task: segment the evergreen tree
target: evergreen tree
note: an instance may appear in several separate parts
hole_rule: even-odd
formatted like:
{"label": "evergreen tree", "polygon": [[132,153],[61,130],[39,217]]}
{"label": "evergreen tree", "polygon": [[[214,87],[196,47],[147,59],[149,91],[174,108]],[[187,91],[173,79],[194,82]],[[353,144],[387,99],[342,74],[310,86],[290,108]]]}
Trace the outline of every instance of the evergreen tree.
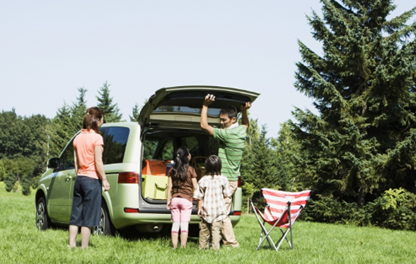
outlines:
{"label": "evergreen tree", "polygon": [[148,100],[149,99],[145,99],[145,100],[142,106],[139,107],[137,103],[134,106],[132,110],[132,116],[128,116],[130,117],[130,121],[133,122],[138,122],[139,120],[140,113],[144,106],[147,104]]}
{"label": "evergreen tree", "polygon": [[14,175],[11,171],[9,172],[8,172],[6,177],[4,181],[5,185],[5,188],[7,192],[10,192],[13,188],[17,180],[17,178],[15,174]]}
{"label": "evergreen tree", "polygon": [[34,178],[30,175],[25,174],[24,176],[23,174],[21,181],[20,181],[22,188],[22,194],[26,196],[30,195],[31,191],[30,188],[32,184],[33,179]]}
{"label": "evergreen tree", "polygon": [[27,139],[29,131],[26,128],[22,117],[17,115],[14,108],[12,111],[3,111],[0,115],[0,158],[6,157],[9,158],[16,158],[22,156],[25,151],[26,153],[26,147]]}
{"label": "evergreen tree", "polygon": [[301,144],[302,162],[297,165],[303,169],[304,178],[313,179],[315,192],[335,198],[364,205],[366,198],[372,199],[388,188],[402,186],[415,191],[415,161],[416,117],[414,113],[416,109],[415,91],[416,71],[416,44],[415,39],[416,23],[407,26],[407,22],[416,12],[415,8],[389,21],[386,18],[395,7],[390,0],[370,1],[366,0],[350,1],[323,0],[323,21],[315,12],[308,19],[313,30],[313,37],[323,44],[323,56],[318,55],[303,44],[299,42],[303,62],[297,63],[296,88],[315,100],[314,104],[320,115],[296,108],[293,113],[298,122],[291,122],[292,130]]}
{"label": "evergreen tree", "polygon": [[267,131],[265,126],[263,125],[262,129],[258,137],[251,138],[251,145],[245,151],[242,162],[242,168],[241,173],[244,184],[249,183],[254,184],[254,188],[259,190],[266,187],[271,188],[281,188],[276,184],[278,183],[277,172],[275,165],[276,156],[274,152],[270,147],[270,139],[266,138]]}
{"label": "evergreen tree", "polygon": [[23,121],[27,130],[29,132],[25,138],[20,141],[26,146],[24,152],[22,153],[24,157],[27,157],[34,161],[37,165],[34,173],[37,174],[44,170],[44,167],[47,161],[48,146],[49,136],[47,129],[50,125],[51,121],[44,116],[39,114],[37,115],[33,115],[29,117],[25,117]]}
{"label": "evergreen tree", "polygon": [[76,127],[73,121],[71,112],[71,108],[64,102],[64,105],[60,108],[59,108],[55,117],[52,122],[51,132],[50,147],[52,156],[58,156],[62,150],[75,133],[79,130],[79,127]]}
{"label": "evergreen tree", "polygon": [[243,186],[247,183],[252,183],[253,168],[252,159],[252,149],[254,145],[253,143],[258,141],[258,140],[260,133],[257,122],[258,122],[257,119],[253,120],[254,119],[249,119],[250,125],[247,131],[247,140],[246,140],[242,158],[241,165],[240,169],[241,179]]}
{"label": "evergreen tree", "polygon": [[3,181],[5,179],[6,175],[6,169],[3,163],[3,161],[4,160],[0,159],[0,181]]}
{"label": "evergreen tree", "polygon": [[119,109],[116,103],[113,104],[113,99],[110,95],[110,91],[109,86],[111,85],[106,82],[105,82],[98,92],[99,96],[96,97],[99,103],[98,106],[100,108],[104,111],[104,121],[105,123],[114,122],[120,122],[121,120],[122,114],[119,113]]}
{"label": "evergreen tree", "polygon": [[87,107],[87,102],[85,99],[85,95],[88,90],[82,87],[83,88],[78,88],[79,93],[79,97],[76,98],[77,100],[73,105],[71,108],[71,115],[72,121],[75,127],[75,129],[79,130],[82,128],[83,124],[83,120],[86,113]]}
{"label": "evergreen tree", "polygon": [[133,122],[138,122],[139,120],[140,110],[138,104],[136,103],[133,108],[132,111],[132,116],[128,116],[130,117],[130,121]]}
{"label": "evergreen tree", "polygon": [[308,188],[304,186],[311,186],[311,183],[307,177],[299,177],[300,173],[299,167],[296,165],[302,162],[300,145],[295,139],[290,128],[289,122],[286,122],[281,125],[277,139],[271,138],[271,145],[273,149],[274,149],[276,153],[275,166],[277,170],[278,177],[277,178],[277,184],[282,187],[283,190],[290,191],[299,191]]}

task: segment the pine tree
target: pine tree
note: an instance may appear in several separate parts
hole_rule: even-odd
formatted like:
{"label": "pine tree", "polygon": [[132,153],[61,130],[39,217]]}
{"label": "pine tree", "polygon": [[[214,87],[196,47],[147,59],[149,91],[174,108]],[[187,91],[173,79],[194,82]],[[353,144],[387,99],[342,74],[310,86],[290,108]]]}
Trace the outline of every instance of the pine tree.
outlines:
{"label": "pine tree", "polygon": [[[270,139],[266,137],[267,132],[266,128],[267,127],[263,125],[259,135],[256,137],[251,138],[251,145],[247,146],[244,152],[242,162],[241,173],[244,184],[249,183],[254,184],[254,188],[259,190],[266,187],[273,188],[281,188],[277,184],[278,181],[276,168],[275,163],[276,156],[270,145]],[[250,127],[253,125],[251,123]]]}
{"label": "pine tree", "polygon": [[282,187],[283,190],[290,191],[298,191],[303,190],[312,185],[310,179],[306,177],[300,177],[300,173],[299,167],[296,165],[303,160],[299,157],[301,156],[300,144],[295,139],[290,128],[289,121],[282,124],[277,136],[279,137],[271,139],[271,145],[274,150],[276,154],[275,166],[276,166],[278,176],[277,179],[277,184]]}
{"label": "pine tree", "polygon": [[258,120],[249,119],[250,125],[247,131],[247,140],[246,140],[242,158],[240,170],[241,178],[243,186],[247,183],[251,183],[253,182],[252,178],[253,174],[252,151],[253,145],[254,147],[254,142],[257,142],[260,134],[260,131],[257,124]]}
{"label": "pine tree", "polygon": [[11,192],[17,180],[17,178],[15,174],[14,174],[10,171],[9,173],[8,171],[6,178],[4,180],[5,185],[5,189],[7,192]]}
{"label": "pine tree", "polygon": [[73,136],[80,128],[75,126],[72,117],[71,108],[64,101],[64,105],[60,108],[59,108],[55,117],[52,122],[50,143],[50,148],[52,156],[57,156],[62,150],[68,142]]}
{"label": "pine tree", "polygon": [[28,157],[37,163],[37,167],[34,173],[37,174],[43,171],[47,160],[48,146],[48,136],[51,136],[47,132],[48,127],[51,125],[51,121],[44,116],[39,114],[37,115],[33,115],[29,117],[25,117],[23,121],[29,133],[20,141],[26,146],[24,152],[22,153],[24,157]]}
{"label": "pine tree", "polygon": [[130,117],[130,121],[133,122],[137,122],[139,121],[139,117],[140,113],[138,104],[136,103],[133,108],[132,111],[132,116],[128,116]]}
{"label": "pine tree", "polygon": [[138,122],[139,120],[140,113],[144,106],[148,103],[148,99],[145,99],[143,105],[139,107],[137,103],[134,106],[132,110],[132,116],[128,116],[130,117],[130,121],[133,122]]}
{"label": "pine tree", "polygon": [[22,188],[22,194],[26,196],[30,195],[31,192],[30,188],[32,184],[33,178],[32,176],[25,174],[24,176],[23,174],[21,181],[20,181]]}
{"label": "pine tree", "polygon": [[71,117],[73,121],[74,125],[78,130],[82,128],[83,124],[83,120],[86,113],[87,107],[87,102],[85,99],[85,95],[88,90],[82,87],[78,89],[79,93],[79,97],[76,98],[77,100],[73,105],[71,108]]}
{"label": "pine tree", "polygon": [[104,111],[104,121],[105,123],[114,122],[120,122],[121,120],[122,114],[119,113],[119,109],[116,103],[114,105],[113,103],[113,99],[110,95],[110,88],[109,90],[110,85],[106,82],[105,82],[98,92],[99,96],[96,97],[99,103],[98,106],[100,108]]}
{"label": "pine tree", "polygon": [[293,113],[298,122],[291,122],[292,130],[301,144],[303,162],[299,164],[305,176],[314,180],[315,193],[347,201],[356,201],[362,206],[368,198],[375,197],[387,188],[401,185],[414,191],[415,164],[416,115],[415,85],[416,75],[416,44],[415,40],[416,24],[406,25],[408,19],[416,13],[415,8],[389,21],[385,18],[396,8],[390,0],[371,1],[367,0],[349,1],[322,0],[323,6],[323,21],[315,12],[308,19],[313,31],[313,37],[322,43],[323,56],[318,55],[299,41],[300,50],[303,62],[297,63],[296,88],[315,100],[314,104],[320,115],[296,108]]}
{"label": "pine tree", "polygon": [[5,179],[6,175],[6,169],[3,162],[3,159],[0,159],[0,181],[3,181]]}

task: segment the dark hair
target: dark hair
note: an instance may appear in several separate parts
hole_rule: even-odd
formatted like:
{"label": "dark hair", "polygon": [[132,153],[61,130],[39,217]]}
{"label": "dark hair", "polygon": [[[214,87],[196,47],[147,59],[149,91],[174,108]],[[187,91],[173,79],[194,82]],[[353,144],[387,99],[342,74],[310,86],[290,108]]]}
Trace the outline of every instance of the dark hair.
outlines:
{"label": "dark hair", "polygon": [[211,175],[212,177],[216,175],[221,175],[222,164],[221,160],[218,156],[214,155],[211,155],[206,159],[205,164],[206,175]]}
{"label": "dark hair", "polygon": [[97,107],[92,107],[88,108],[83,120],[83,129],[91,129],[95,131],[97,133],[99,133],[99,130],[98,121],[102,119],[104,114],[103,110]]}
{"label": "dark hair", "polygon": [[233,117],[237,118],[238,111],[237,110],[234,106],[230,105],[220,110],[220,115],[227,114],[230,119],[235,118]]}
{"label": "dark hair", "polygon": [[173,187],[179,187],[180,183],[182,183],[186,181],[187,177],[187,169],[189,165],[189,159],[188,161],[189,151],[186,147],[182,146],[176,149],[175,154],[174,160],[174,164],[171,169],[171,174]]}

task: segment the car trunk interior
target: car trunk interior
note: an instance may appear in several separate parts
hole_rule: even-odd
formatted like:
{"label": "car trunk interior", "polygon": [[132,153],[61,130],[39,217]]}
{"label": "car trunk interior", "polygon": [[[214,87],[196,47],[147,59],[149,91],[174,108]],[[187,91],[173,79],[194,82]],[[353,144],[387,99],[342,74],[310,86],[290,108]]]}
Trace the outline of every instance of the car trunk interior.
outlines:
{"label": "car trunk interior", "polygon": [[201,130],[184,130],[158,129],[146,131],[143,138],[143,154],[141,182],[142,196],[146,202],[154,204],[166,204],[167,194],[168,172],[173,163],[173,158],[175,149],[181,146],[187,147],[192,155],[190,165],[194,167],[198,175],[198,179],[203,176],[205,158],[212,154],[218,154],[218,141],[214,139]]}

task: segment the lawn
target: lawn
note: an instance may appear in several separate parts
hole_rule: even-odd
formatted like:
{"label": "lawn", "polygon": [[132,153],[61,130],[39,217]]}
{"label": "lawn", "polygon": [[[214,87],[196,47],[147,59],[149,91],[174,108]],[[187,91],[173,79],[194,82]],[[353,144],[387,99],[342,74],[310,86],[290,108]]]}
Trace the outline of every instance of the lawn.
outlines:
{"label": "lawn", "polygon": [[186,249],[172,250],[169,237],[163,236],[152,237],[140,235],[125,237],[121,236],[111,237],[104,237],[92,236],[90,246],[87,250],[76,249],[72,250],[67,248],[68,231],[64,228],[52,229],[42,232],[37,230],[35,224],[35,208],[33,191],[30,196],[23,196],[21,192],[7,193],[4,188],[4,184],[0,182],[0,263],[206,263],[327,263],[414,263],[416,258],[415,248],[416,242],[416,233],[407,231],[395,231],[377,228],[342,225],[336,225],[298,221],[294,227],[294,250],[290,250],[286,242],[278,252],[265,248],[256,251],[258,236],[260,230],[254,215],[243,215],[241,221],[235,228],[236,237],[240,243],[240,249],[222,248],[218,251],[208,250],[203,251],[199,250],[196,238],[191,238]]}

